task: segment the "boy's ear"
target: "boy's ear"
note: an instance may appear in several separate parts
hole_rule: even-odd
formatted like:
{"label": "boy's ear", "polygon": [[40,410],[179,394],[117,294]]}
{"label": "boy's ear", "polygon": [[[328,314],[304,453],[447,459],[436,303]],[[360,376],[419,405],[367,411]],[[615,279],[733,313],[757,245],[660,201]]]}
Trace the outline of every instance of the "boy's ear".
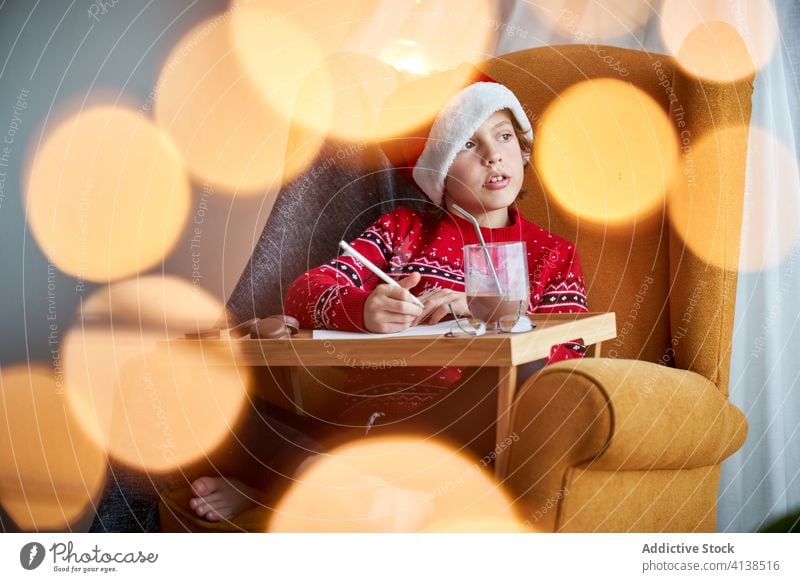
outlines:
{"label": "boy's ear", "polygon": [[523,165],[526,165],[530,163],[531,154],[529,153],[523,153],[522,155],[523,161]]}

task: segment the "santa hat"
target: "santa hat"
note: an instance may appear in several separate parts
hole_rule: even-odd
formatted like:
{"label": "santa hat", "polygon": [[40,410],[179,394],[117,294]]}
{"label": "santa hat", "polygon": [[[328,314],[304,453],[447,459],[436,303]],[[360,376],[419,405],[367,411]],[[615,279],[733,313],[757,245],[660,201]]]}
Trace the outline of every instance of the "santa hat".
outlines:
{"label": "santa hat", "polygon": [[400,160],[397,155],[392,162],[409,172],[414,182],[437,206],[442,204],[445,180],[450,167],[458,153],[464,149],[464,145],[490,116],[496,112],[505,109],[509,111],[527,139],[532,142],[533,134],[531,125],[518,99],[508,88],[481,73],[478,80],[461,89],[446,102],[437,115],[432,125],[417,132],[414,139],[402,140]]}

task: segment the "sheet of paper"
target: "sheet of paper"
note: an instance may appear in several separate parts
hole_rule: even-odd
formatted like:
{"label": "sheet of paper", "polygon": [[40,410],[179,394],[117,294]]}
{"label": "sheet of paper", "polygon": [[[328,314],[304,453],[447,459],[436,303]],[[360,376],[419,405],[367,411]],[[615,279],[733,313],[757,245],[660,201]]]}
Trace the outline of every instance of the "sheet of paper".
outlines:
{"label": "sheet of paper", "polygon": [[382,334],[338,331],[334,330],[314,330],[312,335],[313,339],[334,339],[338,340],[371,338],[382,339],[402,337],[424,336],[437,335],[444,335],[455,323],[451,320],[431,325],[425,324],[412,327],[400,332]]}

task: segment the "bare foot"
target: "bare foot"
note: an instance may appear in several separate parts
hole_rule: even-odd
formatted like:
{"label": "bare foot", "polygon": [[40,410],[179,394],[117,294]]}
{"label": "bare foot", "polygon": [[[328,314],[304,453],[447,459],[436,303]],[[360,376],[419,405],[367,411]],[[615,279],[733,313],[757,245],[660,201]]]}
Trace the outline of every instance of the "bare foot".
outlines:
{"label": "bare foot", "polygon": [[201,477],[192,482],[191,486],[196,496],[189,500],[189,506],[200,517],[212,522],[216,522],[232,518],[243,511],[256,505],[263,494],[235,479],[229,479],[218,477]]}

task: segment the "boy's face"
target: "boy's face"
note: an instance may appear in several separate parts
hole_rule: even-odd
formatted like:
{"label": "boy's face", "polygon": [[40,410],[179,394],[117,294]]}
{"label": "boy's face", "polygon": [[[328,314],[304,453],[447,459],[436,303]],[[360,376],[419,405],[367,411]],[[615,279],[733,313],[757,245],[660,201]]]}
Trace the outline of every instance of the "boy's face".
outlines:
{"label": "boy's face", "polygon": [[456,157],[448,172],[445,182],[445,202],[457,204],[475,216],[484,215],[504,210],[513,203],[522,187],[525,161],[508,111],[502,110],[491,115],[479,128]]}

